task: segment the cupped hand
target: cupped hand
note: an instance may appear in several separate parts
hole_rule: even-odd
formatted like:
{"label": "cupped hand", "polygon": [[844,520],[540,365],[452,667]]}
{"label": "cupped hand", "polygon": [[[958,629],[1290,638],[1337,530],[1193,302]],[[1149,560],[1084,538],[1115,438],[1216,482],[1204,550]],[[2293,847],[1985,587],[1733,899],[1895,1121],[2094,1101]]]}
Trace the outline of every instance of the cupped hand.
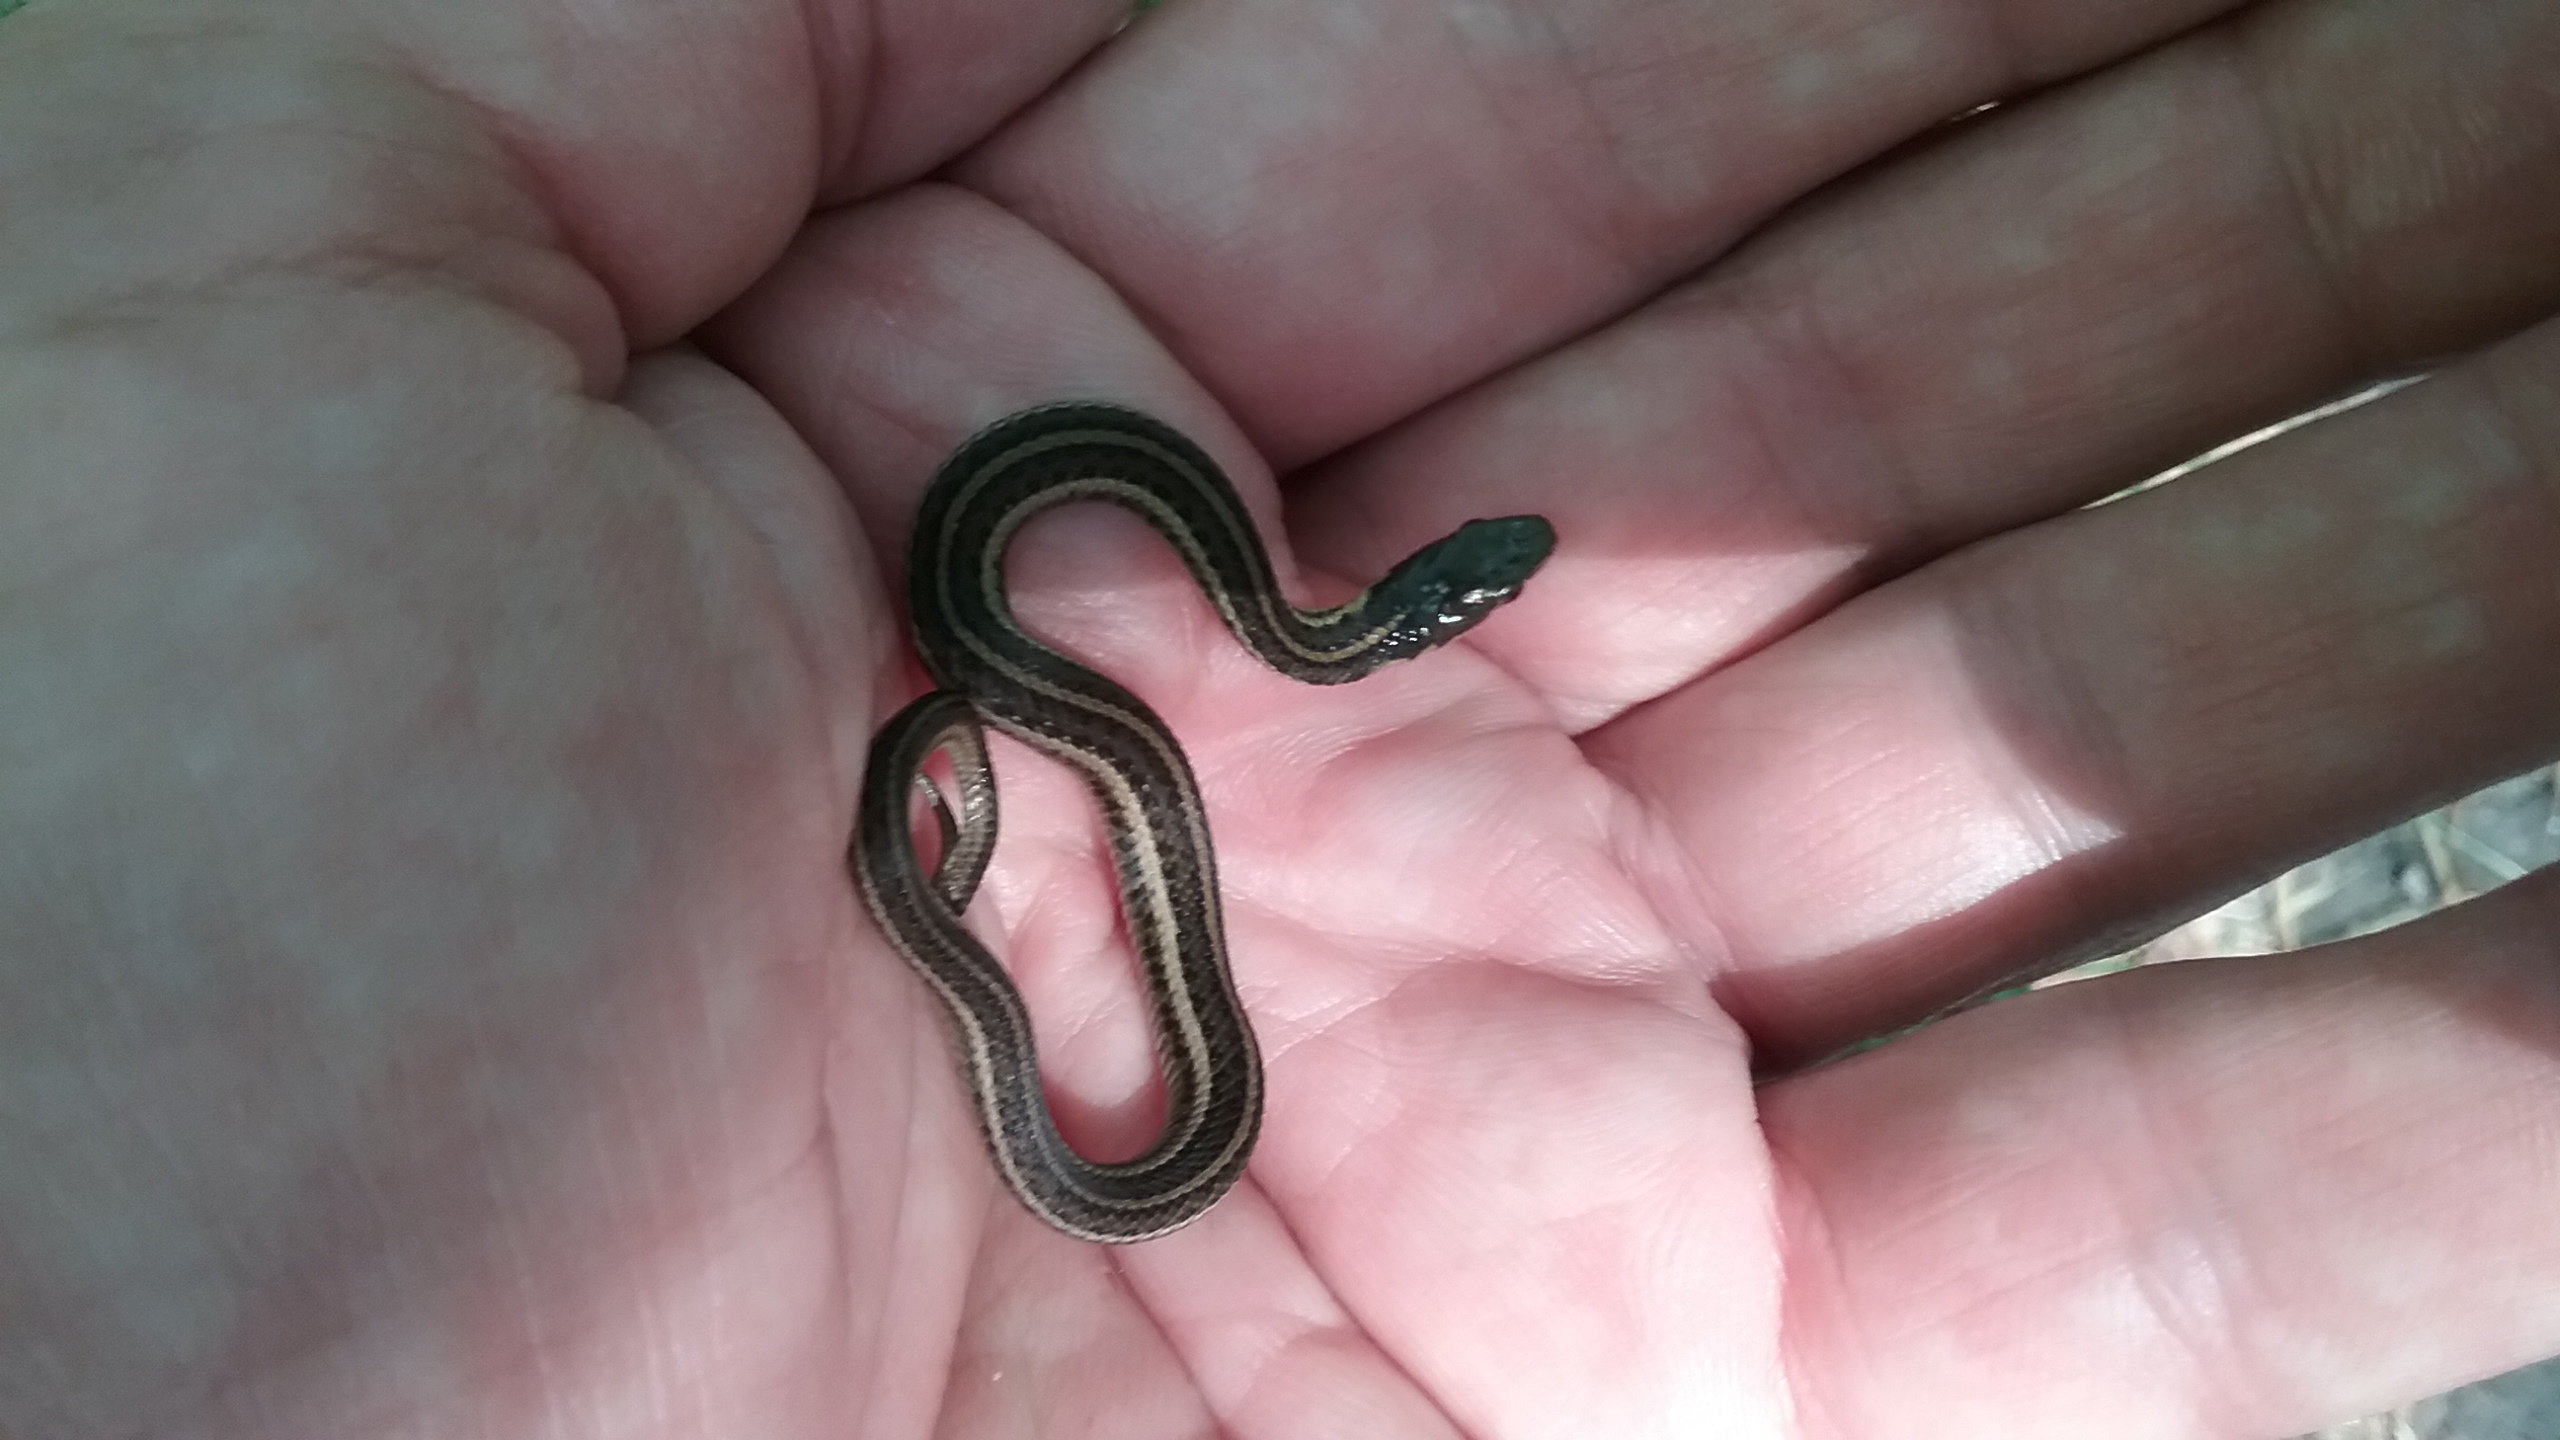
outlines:
{"label": "cupped hand", "polygon": [[[2273,1436],[2560,1350],[2560,1236],[2546,1219],[2560,1069],[2559,889],[2543,880],[2334,953],[2150,969],[1990,1005],[1837,1064],[1824,1056],[2193,911],[2293,858],[2558,751],[2560,463],[2560,15],[2530,0],[1942,8],[1176,1],[1117,36],[1111,5],[166,7],[44,0],[0,24],[0,1010],[0,1432],[38,1434]],[[1135,403],[1190,431],[1233,470],[1304,599],[1334,598],[1470,516],[1545,513],[1562,545],[1523,599],[1452,649],[1325,691],[1259,670],[1144,529],[1117,513],[1060,512],[1016,547],[1011,583],[1031,623],[1149,699],[1191,748],[1216,828],[1240,983],[1271,1067],[1263,1145],[1238,1192],[1188,1231],[1125,1251],[1051,1235],[993,1186],[931,1000],[859,914],[841,865],[864,737],[915,685],[892,600],[906,518],[935,463],[969,429],[1021,405],[1074,396]],[[1097,1155],[1144,1144],[1152,1065],[1091,816],[1067,777],[1003,751],[1004,848],[976,912],[1031,996],[1060,1123]],[[2131,498],[2085,507],[2254,425],[2420,370],[2430,378]]]}

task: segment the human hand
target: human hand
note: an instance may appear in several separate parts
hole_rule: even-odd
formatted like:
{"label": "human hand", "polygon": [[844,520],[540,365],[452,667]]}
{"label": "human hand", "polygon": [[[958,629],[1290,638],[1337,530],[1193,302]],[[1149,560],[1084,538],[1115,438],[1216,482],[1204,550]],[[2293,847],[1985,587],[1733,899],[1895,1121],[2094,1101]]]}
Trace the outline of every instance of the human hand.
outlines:
{"label": "human hand", "polygon": [[[1000,46],[953,8],[814,26],[686,16],[551,30],[505,6],[381,19],[384,31],[101,47],[120,10],[36,11],[0,25],[11,166],[13,237],[11,431],[36,437],[12,479],[8,688],[10,887],[5,1190],[7,1418],[30,1430],[607,1429],[1360,1433],[2270,1434],[2528,1357],[2558,1344],[2535,1103],[2552,1085],[2547,883],[2319,960],[2177,967],[1993,1006],[1854,1061],[1751,1089],[1750,1059],[1780,1069],[2213,894],[2302,850],[2549,752],[2548,336],[2527,332],[2371,409],[2122,507],[2067,513],[2159,464],[2368,375],[2521,331],[2552,303],[2550,20],[2534,8],[2266,10],[2138,56],[2197,7],[2005,17],[2004,51],[1935,16],[1175,6],[925,188],[894,183],[976,138],[1108,25],[1097,9]],[[1467,515],[1542,510],[1564,536],[1551,569],[1465,647],[1333,692],[1292,688],[1235,654],[1153,544],[1113,514],[1044,520],[1014,567],[1025,613],[1162,709],[1208,781],[1242,983],[1273,1065],[1270,1123],[1246,1186],[1191,1231],[1123,1253],[1069,1245],[993,1196],[929,1002],[852,910],[839,855],[862,737],[905,683],[878,579],[931,463],[974,423],[1065,393],[1139,402],[1198,434],[1276,515],[1253,450],[1290,469],[1299,559],[1352,582]],[[1088,820],[1064,778],[1013,765],[992,914],[1044,1020],[1062,1120],[1095,1149],[1142,1142],[1145,1064]],[[745,286],[793,227],[813,172],[836,200],[708,338],[757,393],[682,355],[617,369]],[[1775,209],[1969,103],[2095,72],[1874,165],[1724,253]]]}

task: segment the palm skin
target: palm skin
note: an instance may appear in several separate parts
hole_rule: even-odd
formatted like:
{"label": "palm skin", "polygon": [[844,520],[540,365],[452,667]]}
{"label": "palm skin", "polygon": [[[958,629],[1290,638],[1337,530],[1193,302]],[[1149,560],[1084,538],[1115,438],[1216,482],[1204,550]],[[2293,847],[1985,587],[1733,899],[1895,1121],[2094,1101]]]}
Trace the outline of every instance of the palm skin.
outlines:
{"label": "palm skin", "polygon": [[[11,437],[0,542],[0,1433],[224,1434],[2273,1435],[2560,1349],[2560,1237],[2546,1221],[2560,1029],[2547,881],[2327,956],[2172,967],[1988,1007],[1846,1063],[1798,1070],[1841,1045],[2200,903],[2309,848],[2556,751],[2555,397],[2560,24],[2547,5],[2170,3],[1939,14],[1921,8],[1173,4],[1061,81],[1117,20],[1109,7],[288,7],[199,15],[93,0],[0,19],[0,425]],[[930,1001],[859,915],[840,867],[864,736],[913,686],[887,596],[916,490],[960,435],[1019,404],[1081,394],[1143,405],[1225,460],[1320,600],[1476,514],[1546,513],[1563,543],[1525,598],[1453,649],[1326,691],[1259,671],[1133,521],[1077,511],[1045,519],[1014,557],[1024,616],[1153,703],[1188,743],[1212,806],[1240,980],[1272,1068],[1266,1137],[1242,1188],[1190,1231],[1126,1252],[1061,1241],[993,1191]],[[1005,848],[978,905],[1041,1015],[1060,1123],[1096,1154],[1143,1143],[1148,1061],[1090,823],[1068,780],[1004,752]],[[2247,425],[2422,362],[2435,380],[2122,505],[2076,508]]]}

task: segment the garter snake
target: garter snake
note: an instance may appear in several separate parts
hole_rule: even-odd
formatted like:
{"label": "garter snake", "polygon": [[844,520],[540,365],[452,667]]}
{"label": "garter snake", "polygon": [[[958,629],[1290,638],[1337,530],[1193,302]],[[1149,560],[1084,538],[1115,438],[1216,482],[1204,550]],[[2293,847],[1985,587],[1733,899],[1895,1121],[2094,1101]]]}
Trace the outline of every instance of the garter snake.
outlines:
{"label": "garter snake", "polygon": [[[1534,515],[1473,521],[1409,558],[1348,604],[1311,612],[1285,601],[1249,513],[1215,463],[1185,436],[1139,412],[1100,403],[1065,403],[1022,411],[974,435],[942,465],[924,496],[907,552],[907,597],[915,645],[938,688],[904,708],[876,734],[868,756],[851,856],[857,886],[881,929],[949,1011],[967,1087],[1001,1178],[1029,1209],[1059,1230],[1093,1241],[1150,1239],[1196,1218],[1238,1179],[1259,1130],[1263,1084],[1258,1049],[1228,972],[1214,859],[1199,790],[1183,751],[1161,720],[1130,692],[1036,641],[1015,622],[1003,587],[1003,557],[1021,526],[1039,511],[1071,501],[1108,500],[1133,510],[1166,538],[1237,638],[1278,672],[1314,684],[1345,682],[1456,637],[1513,595],[1553,548],[1553,529]],[[1045,1103],[1028,1012],[1005,971],[960,920],[989,862],[998,819],[982,721],[1070,764],[1097,798],[1108,830],[1124,919],[1148,987],[1168,1113],[1151,1148],[1128,1162],[1091,1163],[1063,1141]],[[929,877],[916,850],[917,795],[938,819],[944,844]],[[947,798],[920,769],[937,749],[950,757],[956,794]]]}

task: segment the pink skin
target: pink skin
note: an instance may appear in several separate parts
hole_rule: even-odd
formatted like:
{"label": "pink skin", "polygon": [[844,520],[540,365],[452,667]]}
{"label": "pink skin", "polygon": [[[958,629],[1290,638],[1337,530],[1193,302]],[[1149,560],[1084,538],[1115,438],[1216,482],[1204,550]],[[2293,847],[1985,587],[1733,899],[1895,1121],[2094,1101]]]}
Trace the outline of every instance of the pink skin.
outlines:
{"label": "pink skin", "polygon": [[[677,5],[41,0],[0,32],[0,1422],[7,1436],[671,1435],[2064,1437],[2275,1436],[2559,1350],[2560,885],[2547,879],[2331,954],[2149,970],[1990,1007],[1844,1064],[1790,1073],[1846,1042],[2190,911],[2289,860],[2559,750],[2560,10],[2541,0],[2058,3],[1172,0],[1089,64],[1118,0]],[[1188,1232],[1108,1253],[1050,1235],[993,1188],[931,1002],[860,916],[840,861],[865,736],[915,683],[886,597],[917,487],[964,432],[1021,404],[1079,395],[1142,405],[1225,459],[1277,538],[1302,599],[1330,599],[1470,515],[1545,512],[1562,548],[1525,597],[1458,645],[1337,690],[1292,686],[1247,660],[1133,520],[1085,509],[1045,519],[1014,558],[1022,613],[1155,704],[1192,748],[1218,830],[1238,972],[1272,1066],[1266,1138],[1239,1192]],[[1091,822],[1069,780],[1004,749],[1005,846],[976,914],[1032,997],[1062,1124],[1096,1154],[1145,1139],[1150,1064]],[[2220,438],[2420,364],[2438,378],[2116,507],[2078,508]]]}

